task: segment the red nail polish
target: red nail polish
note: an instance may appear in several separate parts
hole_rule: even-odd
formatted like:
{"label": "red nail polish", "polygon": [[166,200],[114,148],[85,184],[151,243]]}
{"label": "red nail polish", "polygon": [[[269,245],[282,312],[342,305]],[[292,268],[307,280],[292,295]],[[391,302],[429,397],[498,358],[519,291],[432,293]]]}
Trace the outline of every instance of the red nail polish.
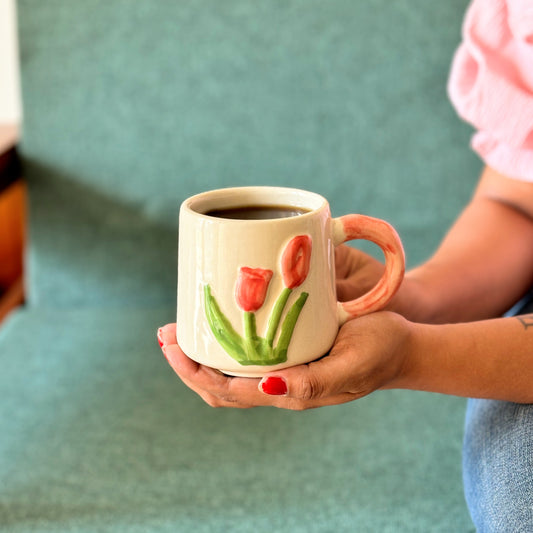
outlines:
{"label": "red nail polish", "polygon": [[161,327],[160,329],[159,327],[157,334],[157,339],[160,347],[162,348],[164,343],[163,342],[161,337],[162,333]]}
{"label": "red nail polish", "polygon": [[287,385],[284,379],[280,377],[268,377],[262,381],[260,385],[263,392],[269,395],[283,395],[287,394]]}

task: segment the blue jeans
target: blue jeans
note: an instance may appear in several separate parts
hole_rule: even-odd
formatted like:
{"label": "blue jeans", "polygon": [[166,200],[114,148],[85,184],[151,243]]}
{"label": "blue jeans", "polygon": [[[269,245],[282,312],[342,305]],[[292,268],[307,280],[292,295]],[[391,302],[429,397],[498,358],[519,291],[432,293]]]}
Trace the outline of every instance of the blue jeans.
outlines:
{"label": "blue jeans", "polygon": [[475,400],[469,399],[466,417],[466,427],[463,451],[463,473],[465,494],[470,513],[478,532],[483,533],[499,532],[504,533],[533,533],[533,405],[524,405],[491,400]]}
{"label": "blue jeans", "polygon": [[[479,533],[533,533],[533,404],[526,405],[492,400],[469,399],[467,406],[463,452],[463,473],[465,496],[472,519]],[[516,315],[533,311],[533,301],[529,301],[527,305],[517,310]]]}

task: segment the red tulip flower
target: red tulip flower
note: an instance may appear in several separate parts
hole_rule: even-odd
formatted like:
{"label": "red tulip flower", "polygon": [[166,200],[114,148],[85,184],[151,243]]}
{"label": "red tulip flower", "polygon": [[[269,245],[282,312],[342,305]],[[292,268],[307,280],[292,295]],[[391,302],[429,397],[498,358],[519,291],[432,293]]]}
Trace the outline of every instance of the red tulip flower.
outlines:
{"label": "red tulip flower", "polygon": [[286,287],[292,289],[301,285],[307,277],[309,270],[312,245],[312,238],[308,235],[300,235],[295,237],[289,242],[284,251],[281,260],[281,265],[283,280]]}
{"label": "red tulip flower", "polygon": [[254,312],[261,308],[265,300],[268,286],[273,274],[272,270],[258,268],[242,267],[240,268],[235,290],[235,296],[237,303],[242,310],[248,312]]}

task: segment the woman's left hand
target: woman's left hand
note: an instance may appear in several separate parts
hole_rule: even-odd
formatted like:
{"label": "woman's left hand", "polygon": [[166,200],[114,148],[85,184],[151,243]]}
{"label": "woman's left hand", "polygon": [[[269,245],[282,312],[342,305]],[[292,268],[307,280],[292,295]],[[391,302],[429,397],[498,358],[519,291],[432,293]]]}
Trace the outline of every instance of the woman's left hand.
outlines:
{"label": "woman's left hand", "polygon": [[409,344],[411,337],[412,324],[397,314],[389,312],[379,312],[347,322],[340,330],[334,345],[329,353],[318,361],[269,373],[261,379],[227,376],[216,370],[197,363],[185,355],[176,342],[176,324],[169,324],[159,329],[158,339],[164,354],[171,366],[185,384],[197,393],[211,406],[244,408],[269,405],[294,410],[300,410],[348,402],[362,397],[380,388],[391,388],[400,386],[408,366]]}

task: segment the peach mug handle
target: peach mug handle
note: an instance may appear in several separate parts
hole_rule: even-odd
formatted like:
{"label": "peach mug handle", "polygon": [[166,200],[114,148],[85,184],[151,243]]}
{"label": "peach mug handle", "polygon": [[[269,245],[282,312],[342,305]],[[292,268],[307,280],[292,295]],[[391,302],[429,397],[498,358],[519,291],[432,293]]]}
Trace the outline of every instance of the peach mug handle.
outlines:
{"label": "peach mug handle", "polygon": [[333,244],[337,246],[347,241],[355,239],[362,239],[372,241],[382,249],[385,257],[385,270],[381,278],[373,288],[365,294],[353,300],[345,302],[338,302],[338,318],[340,326],[348,320],[376,311],[384,307],[392,298],[402,283],[405,270],[405,257],[403,247],[396,230],[389,224],[383,220],[358,214],[352,214],[333,219]]}

